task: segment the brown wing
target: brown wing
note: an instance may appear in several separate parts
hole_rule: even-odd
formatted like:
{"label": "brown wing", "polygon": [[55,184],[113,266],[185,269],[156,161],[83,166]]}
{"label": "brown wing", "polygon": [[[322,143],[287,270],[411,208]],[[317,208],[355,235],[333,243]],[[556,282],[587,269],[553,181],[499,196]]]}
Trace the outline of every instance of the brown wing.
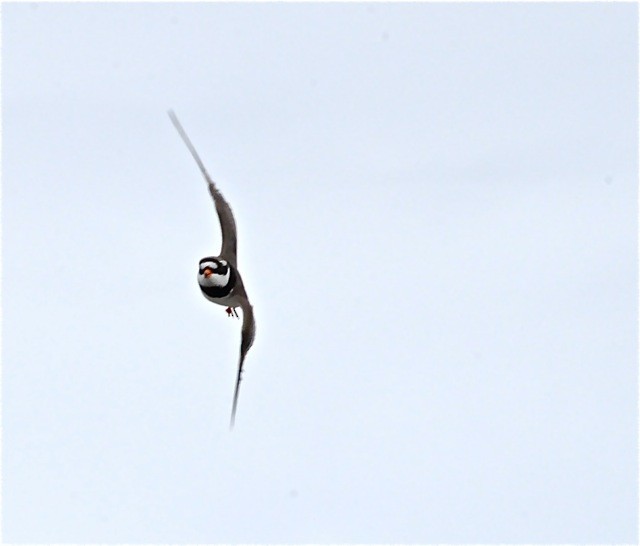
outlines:
{"label": "brown wing", "polygon": [[242,333],[238,371],[232,410],[231,417],[230,427],[233,428],[235,420],[239,391],[240,381],[241,383],[244,360],[254,340],[255,334],[255,321],[252,307],[247,298],[242,298],[241,303],[241,307],[243,316]]}
{"label": "brown wing", "polygon": [[204,165],[174,112],[170,110],[168,113],[170,118],[192,155],[206,180],[217,211],[222,233],[222,243],[220,256],[234,265],[237,265],[237,231],[235,222],[232,211],[229,205],[217,188],[214,182],[206,170]]}

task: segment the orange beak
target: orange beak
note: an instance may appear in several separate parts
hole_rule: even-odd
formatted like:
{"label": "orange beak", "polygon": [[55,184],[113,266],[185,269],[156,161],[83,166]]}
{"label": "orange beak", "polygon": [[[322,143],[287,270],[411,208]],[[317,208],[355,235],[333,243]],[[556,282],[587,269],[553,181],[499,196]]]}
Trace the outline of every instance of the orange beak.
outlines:
{"label": "orange beak", "polygon": [[212,269],[207,267],[207,268],[204,269],[204,274],[205,278],[209,278],[213,273]]}

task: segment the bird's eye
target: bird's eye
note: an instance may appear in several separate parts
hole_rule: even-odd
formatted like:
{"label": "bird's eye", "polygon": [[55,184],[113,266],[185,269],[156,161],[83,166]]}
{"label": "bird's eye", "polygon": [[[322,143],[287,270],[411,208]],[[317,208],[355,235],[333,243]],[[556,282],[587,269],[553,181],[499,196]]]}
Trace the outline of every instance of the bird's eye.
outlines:
{"label": "bird's eye", "polygon": [[203,272],[206,268],[214,270],[218,268],[218,264],[214,262],[205,262],[200,264],[200,272]]}

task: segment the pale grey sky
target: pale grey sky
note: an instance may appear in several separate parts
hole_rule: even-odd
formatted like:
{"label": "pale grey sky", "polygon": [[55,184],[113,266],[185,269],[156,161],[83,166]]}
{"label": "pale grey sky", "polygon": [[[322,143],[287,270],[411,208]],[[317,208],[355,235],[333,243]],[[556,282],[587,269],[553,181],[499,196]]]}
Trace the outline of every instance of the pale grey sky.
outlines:
{"label": "pale grey sky", "polygon": [[[632,4],[2,4],[3,458],[3,539],[8,542],[337,543],[637,543],[638,539],[637,211],[638,59],[637,6]],[[239,324],[201,296],[195,279],[198,260],[219,250],[219,228],[205,184],[165,113],[173,107],[237,216],[240,266],[257,315],[257,338],[247,360],[235,431],[228,430],[239,340]]]}

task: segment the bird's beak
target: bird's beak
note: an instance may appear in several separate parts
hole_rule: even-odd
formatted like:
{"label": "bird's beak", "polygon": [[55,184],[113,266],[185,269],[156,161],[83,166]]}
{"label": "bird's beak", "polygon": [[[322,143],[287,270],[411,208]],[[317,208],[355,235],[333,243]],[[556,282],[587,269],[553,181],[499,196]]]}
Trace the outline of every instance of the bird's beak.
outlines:
{"label": "bird's beak", "polygon": [[204,270],[204,274],[205,278],[209,278],[213,273],[212,269],[210,268],[205,268]]}

